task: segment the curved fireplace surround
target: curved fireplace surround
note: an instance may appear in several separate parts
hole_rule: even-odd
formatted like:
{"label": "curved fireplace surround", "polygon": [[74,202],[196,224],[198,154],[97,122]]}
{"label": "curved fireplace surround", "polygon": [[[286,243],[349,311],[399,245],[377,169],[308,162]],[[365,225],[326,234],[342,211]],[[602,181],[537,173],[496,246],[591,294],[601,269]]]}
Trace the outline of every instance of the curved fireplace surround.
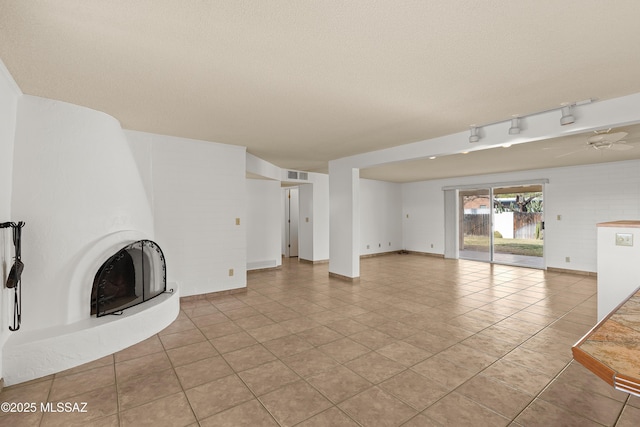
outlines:
{"label": "curved fireplace surround", "polygon": [[161,249],[155,242],[148,240],[140,240],[123,248],[113,255],[100,267],[94,279],[91,296],[91,314],[99,317],[110,314],[118,313],[125,309],[147,301],[165,292],[166,288],[166,265],[164,255]]}
{"label": "curved fireplace surround", "polygon": [[[109,355],[146,339],[168,326],[179,314],[179,286],[173,282],[167,285],[174,293],[165,292],[164,258],[156,245],[136,242],[156,239],[152,203],[152,177],[148,154],[131,147],[117,120],[103,113],[63,102],[24,95],[19,100],[15,134],[12,202],[12,215],[28,224],[28,230],[23,233],[22,254],[26,267],[22,277],[22,327],[9,335],[2,349],[2,375],[7,386],[58,372]],[[102,294],[102,300],[130,299],[126,305],[135,304],[117,315],[91,316],[91,295],[96,274],[104,263],[124,248],[133,270],[133,287],[108,297]],[[110,279],[112,286],[121,279]],[[114,307],[100,312],[123,309]],[[145,303],[137,303],[154,296]]]}

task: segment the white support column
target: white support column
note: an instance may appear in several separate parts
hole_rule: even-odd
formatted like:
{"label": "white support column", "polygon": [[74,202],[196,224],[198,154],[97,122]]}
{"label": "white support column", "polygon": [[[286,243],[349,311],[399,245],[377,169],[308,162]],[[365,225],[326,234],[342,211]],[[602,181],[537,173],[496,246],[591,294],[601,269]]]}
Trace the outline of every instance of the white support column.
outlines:
{"label": "white support column", "polygon": [[359,255],[360,225],[359,192],[359,169],[334,162],[329,162],[330,225],[330,251],[329,274],[350,279],[358,279],[360,274]]}

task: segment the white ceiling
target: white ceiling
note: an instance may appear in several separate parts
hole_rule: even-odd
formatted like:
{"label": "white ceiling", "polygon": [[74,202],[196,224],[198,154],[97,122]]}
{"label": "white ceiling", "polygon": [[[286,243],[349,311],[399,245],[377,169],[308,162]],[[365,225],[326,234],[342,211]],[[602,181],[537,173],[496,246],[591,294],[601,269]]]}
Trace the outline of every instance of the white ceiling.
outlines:
{"label": "white ceiling", "polygon": [[[604,100],[640,92],[640,2],[636,0],[535,0],[479,2],[475,0],[258,1],[90,0],[23,1],[0,0],[0,57],[24,93],[66,101],[104,111],[120,120],[124,128],[246,146],[249,152],[286,169],[325,171],[329,160],[464,131],[471,124],[499,121],[588,98]],[[362,176],[400,182],[471,173],[483,164],[480,173],[492,172],[489,165],[497,150],[468,154],[435,159],[431,163],[411,162],[362,171]],[[610,152],[582,152],[557,158],[562,149],[542,150],[554,144],[579,144],[573,139],[522,144],[500,151],[498,168],[527,169],[610,159]],[[640,154],[639,148],[616,153],[627,159]]]}

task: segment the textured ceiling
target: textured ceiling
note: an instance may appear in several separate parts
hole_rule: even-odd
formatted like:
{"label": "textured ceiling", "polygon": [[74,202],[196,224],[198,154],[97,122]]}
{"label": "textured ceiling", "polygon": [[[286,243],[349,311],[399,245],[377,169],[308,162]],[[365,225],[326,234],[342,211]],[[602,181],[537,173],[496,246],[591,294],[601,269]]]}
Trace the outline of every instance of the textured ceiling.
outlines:
{"label": "textured ceiling", "polygon": [[[284,168],[323,171],[332,159],[463,131],[472,123],[486,123],[558,106],[562,103],[592,98],[603,100],[640,92],[640,24],[640,3],[636,0],[535,0],[479,2],[475,0],[351,1],[291,1],[60,0],[38,1],[0,0],[0,57],[24,93],[66,101],[103,111],[119,119],[124,128],[246,146],[249,152]],[[385,178],[384,167],[366,172],[372,177]]]}

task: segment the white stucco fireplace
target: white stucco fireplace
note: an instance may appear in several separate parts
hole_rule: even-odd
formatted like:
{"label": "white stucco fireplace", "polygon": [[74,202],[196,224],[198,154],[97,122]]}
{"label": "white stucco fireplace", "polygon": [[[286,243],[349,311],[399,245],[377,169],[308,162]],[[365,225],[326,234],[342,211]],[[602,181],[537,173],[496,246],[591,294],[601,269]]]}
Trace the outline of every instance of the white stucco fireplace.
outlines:
{"label": "white stucco fireplace", "polygon": [[[24,95],[19,100],[15,139],[12,216],[26,222],[22,235],[22,257],[25,267],[22,277],[22,325],[19,330],[11,333],[3,348],[2,357],[5,384],[11,385],[74,367],[118,351],[152,336],[170,324],[179,314],[179,290],[177,283],[169,283],[152,286],[157,297],[124,309],[121,314],[98,317],[91,313],[92,288],[98,271],[115,254],[132,243],[142,241],[156,241],[149,183],[143,178],[128,142],[117,120],[101,112],[62,102]],[[142,267],[143,274],[154,276],[153,281],[166,277],[158,263]],[[133,251],[131,257],[143,259],[146,255]],[[162,257],[162,263],[171,269],[171,260]]]}

